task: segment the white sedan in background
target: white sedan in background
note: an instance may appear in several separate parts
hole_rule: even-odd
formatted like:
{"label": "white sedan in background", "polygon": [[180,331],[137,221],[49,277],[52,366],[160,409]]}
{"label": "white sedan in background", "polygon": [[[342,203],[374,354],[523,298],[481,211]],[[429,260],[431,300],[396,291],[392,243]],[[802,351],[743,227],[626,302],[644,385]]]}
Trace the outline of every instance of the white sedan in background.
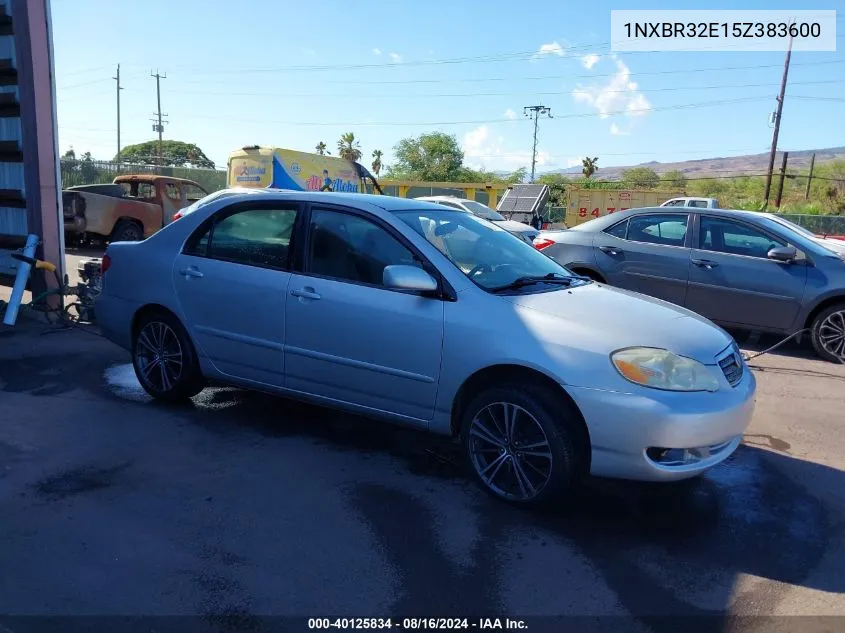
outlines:
{"label": "white sedan in background", "polygon": [[539,233],[539,230],[527,224],[507,219],[496,211],[479,202],[450,196],[430,196],[417,198],[416,200],[431,202],[452,208],[465,211],[494,223],[509,232],[516,235],[531,245]]}

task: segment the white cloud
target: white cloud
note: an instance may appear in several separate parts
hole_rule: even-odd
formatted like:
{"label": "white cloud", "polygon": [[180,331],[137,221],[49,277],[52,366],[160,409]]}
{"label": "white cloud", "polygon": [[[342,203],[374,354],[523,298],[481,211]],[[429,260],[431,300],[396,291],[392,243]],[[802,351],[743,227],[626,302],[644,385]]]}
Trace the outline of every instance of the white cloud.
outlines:
{"label": "white cloud", "polygon": [[389,52],[388,55],[393,63],[399,64],[403,62],[403,57],[400,55],[394,52]]}
{"label": "white cloud", "polygon": [[[493,138],[489,127],[484,124],[464,134],[462,146],[465,156],[466,163],[469,167],[477,169],[508,170],[514,170],[520,167],[530,168],[531,160],[531,150],[506,151],[504,147],[504,137],[500,136]],[[538,150],[536,163],[538,167],[551,165],[551,156],[546,152]]]}
{"label": "white cloud", "polygon": [[372,51],[374,55],[378,56],[382,55],[382,51],[378,48],[373,48]]}
{"label": "white cloud", "polygon": [[513,120],[517,118],[517,114],[516,113],[513,109],[509,108],[504,112],[504,117],[508,119]]}
{"label": "white cloud", "polygon": [[556,40],[550,43],[541,45],[537,51],[530,59],[535,60],[545,56],[555,55],[562,58],[565,54],[564,49]]}
{"label": "white cloud", "polygon": [[589,54],[581,57],[580,60],[582,65],[587,69],[591,69],[597,64],[600,59],[600,56],[593,54]]}
{"label": "white cloud", "polygon": [[646,115],[652,106],[645,96],[639,91],[636,83],[631,80],[631,71],[623,62],[613,56],[618,70],[605,84],[596,83],[589,86],[577,86],[572,92],[574,100],[579,103],[584,103],[595,108],[601,118],[606,118],[613,113],[625,113],[631,116]]}
{"label": "white cloud", "polygon": [[624,130],[617,125],[616,123],[612,123],[610,127],[610,131],[612,135],[623,136],[630,135],[630,130]]}
{"label": "white cloud", "polygon": [[566,168],[569,168],[582,165],[582,160],[583,159],[575,157],[577,158],[570,158],[566,159]]}

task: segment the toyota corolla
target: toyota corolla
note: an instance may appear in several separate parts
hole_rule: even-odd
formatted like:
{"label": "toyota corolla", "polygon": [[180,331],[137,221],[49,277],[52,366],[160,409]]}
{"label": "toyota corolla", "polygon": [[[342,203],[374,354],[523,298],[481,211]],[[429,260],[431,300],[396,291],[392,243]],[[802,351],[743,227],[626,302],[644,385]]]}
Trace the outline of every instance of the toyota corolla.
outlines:
{"label": "toyota corolla", "polygon": [[755,380],[729,333],[684,308],[579,277],[516,237],[482,218],[434,204],[386,196],[266,190],[217,194],[188,207],[180,219],[142,242],[110,244],[103,260],[103,288],[95,310],[106,337],[129,351],[139,382],[155,399],[174,401],[192,397],[213,382],[266,391],[459,438],[476,482],[493,495],[524,506],[557,503],[587,474],[651,481],[672,481],[696,476],[726,459],[737,447],[754,411]]}

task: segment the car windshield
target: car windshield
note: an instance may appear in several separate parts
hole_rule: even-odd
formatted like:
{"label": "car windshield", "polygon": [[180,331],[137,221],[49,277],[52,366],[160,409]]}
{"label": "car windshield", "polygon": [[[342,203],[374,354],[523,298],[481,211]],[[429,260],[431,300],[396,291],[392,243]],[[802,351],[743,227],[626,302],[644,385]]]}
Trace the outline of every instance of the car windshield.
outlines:
{"label": "car windshield", "polygon": [[[486,290],[497,290],[514,283],[519,280],[563,277],[574,280],[579,278],[527,243],[496,225],[474,215],[454,210],[438,210],[423,209],[398,211],[394,214],[434,246],[475,283]],[[525,286],[536,289],[537,285]]]}
{"label": "car windshield", "polygon": [[463,201],[464,206],[477,216],[490,221],[502,221],[506,219],[494,210],[479,202],[470,200]]}

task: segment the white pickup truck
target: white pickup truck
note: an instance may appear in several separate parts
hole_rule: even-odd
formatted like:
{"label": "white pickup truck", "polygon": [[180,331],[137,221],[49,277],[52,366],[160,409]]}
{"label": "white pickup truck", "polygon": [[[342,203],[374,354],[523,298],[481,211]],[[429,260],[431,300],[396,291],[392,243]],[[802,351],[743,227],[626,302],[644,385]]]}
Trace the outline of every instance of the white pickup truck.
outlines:
{"label": "white pickup truck", "polygon": [[715,209],[720,208],[718,200],[714,198],[688,197],[677,197],[666,201],[659,206],[664,207],[687,207],[708,208]]}

